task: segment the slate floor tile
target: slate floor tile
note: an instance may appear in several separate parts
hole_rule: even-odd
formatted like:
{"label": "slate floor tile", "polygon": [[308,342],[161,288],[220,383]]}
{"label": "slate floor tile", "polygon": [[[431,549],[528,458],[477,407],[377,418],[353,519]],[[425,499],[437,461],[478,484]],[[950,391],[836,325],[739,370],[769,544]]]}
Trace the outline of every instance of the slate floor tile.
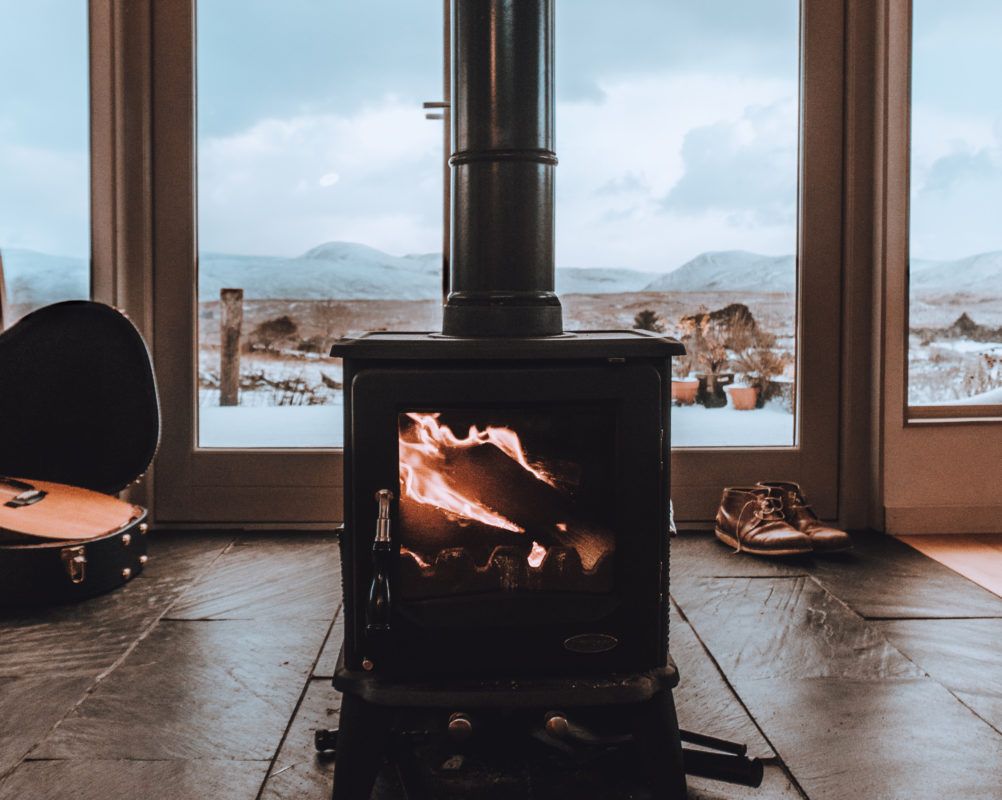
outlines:
{"label": "slate floor tile", "polygon": [[998,731],[1002,730],[1002,619],[967,619],[963,620],[895,620],[876,623],[894,646],[957,696]]}
{"label": "slate floor tile", "polygon": [[146,631],[199,575],[206,571],[234,537],[209,534],[163,535],[152,533],[149,544],[150,560],[143,573],[127,584],[111,592],[79,603],[11,612],[0,623],[0,676],[97,676],[115,662],[140,635]]}
{"label": "slate floor tile", "polygon": [[963,617],[1002,617],[1002,599],[941,564],[927,557],[893,537],[881,534],[862,533],[853,535],[854,549],[848,554],[815,559],[814,577],[862,616],[869,618],[940,618]]}
{"label": "slate floor tile", "polygon": [[688,624],[681,620],[673,613],[670,629],[670,650],[680,673],[680,682],[674,693],[680,728],[699,733],[746,744],[751,757],[772,758],[775,754],[728,685]]}
{"label": "slate floor tile", "polygon": [[699,637],[712,654],[731,683],[738,678],[800,678],[832,676],[873,680],[919,676],[921,672],[887,642],[878,630],[862,619],[811,578],[799,577],[770,579],[726,578],[704,578],[672,587],[674,598]]}
{"label": "slate floor tile", "polygon": [[310,798],[325,799],[329,797],[333,783],[334,753],[318,754],[314,746],[314,731],[321,728],[335,730],[338,726],[338,714],[341,697],[326,680],[311,680],[301,704],[291,725],[265,784],[262,800],[288,800],[292,798]]}
{"label": "slate floor tile", "polygon": [[338,549],[332,537],[317,536],[311,540],[299,539],[293,542],[270,539],[250,540],[245,544],[230,548],[215,562],[210,570],[175,603],[168,615],[170,619],[310,619],[331,622],[339,603],[341,590]]}
{"label": "slate floor tile", "polygon": [[912,680],[858,681],[837,679],[777,680],[739,680],[736,689],[810,800],[941,800],[948,797],[969,800],[998,800],[1002,767],[1002,737],[932,679],[925,678]]}
{"label": "slate floor tile", "polygon": [[672,587],[693,577],[778,577],[813,576],[863,617],[897,618],[1002,617],[1002,599],[891,536],[870,532],[852,532],[854,547],[849,553],[823,557],[771,559],[735,553],[716,540],[711,531],[683,531],[672,542]]}
{"label": "slate floor tile", "polygon": [[789,776],[780,765],[768,764],[764,768],[763,782],[759,787],[752,789],[748,787],[724,783],[691,776],[687,778],[688,800],[803,800],[804,796],[791,781]]}
{"label": "slate floor tile", "polygon": [[258,531],[254,530],[240,531],[235,540],[235,546],[281,545],[293,548],[323,544],[337,550],[339,549],[338,536],[334,529],[329,530],[272,530]]}
{"label": "slate floor tile", "polygon": [[701,577],[791,577],[810,574],[814,567],[814,561],[811,557],[797,558],[764,558],[736,552],[715,538],[713,531],[680,531],[679,535],[671,540],[671,584],[688,576]]}
{"label": "slate floor tile", "polygon": [[264,621],[162,622],[32,754],[33,758],[176,759],[270,759],[277,748],[320,647],[326,628],[309,621],[297,624],[289,620]]}
{"label": "slate floor tile", "polygon": [[343,609],[339,607],[334,623],[322,650],[313,674],[317,678],[324,678],[329,680],[333,678],[337,660],[342,646],[344,635],[344,624]]}
{"label": "slate floor tile", "polygon": [[9,772],[84,696],[92,681],[86,677],[65,678],[51,677],[23,676],[19,677],[0,677],[0,777]]}
{"label": "slate floor tile", "polygon": [[0,800],[117,800],[127,798],[141,798],[145,800],[254,800],[267,770],[268,761],[186,761],[70,760],[25,762],[0,787]]}

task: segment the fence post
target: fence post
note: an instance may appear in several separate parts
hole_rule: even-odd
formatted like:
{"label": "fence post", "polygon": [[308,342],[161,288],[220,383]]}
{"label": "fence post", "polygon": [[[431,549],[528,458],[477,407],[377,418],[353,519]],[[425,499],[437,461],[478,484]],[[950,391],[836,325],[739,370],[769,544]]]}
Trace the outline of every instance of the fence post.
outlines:
{"label": "fence post", "polygon": [[241,331],[243,318],[243,289],[222,288],[220,294],[221,319],[220,324],[220,406],[235,406],[239,404],[240,352]]}

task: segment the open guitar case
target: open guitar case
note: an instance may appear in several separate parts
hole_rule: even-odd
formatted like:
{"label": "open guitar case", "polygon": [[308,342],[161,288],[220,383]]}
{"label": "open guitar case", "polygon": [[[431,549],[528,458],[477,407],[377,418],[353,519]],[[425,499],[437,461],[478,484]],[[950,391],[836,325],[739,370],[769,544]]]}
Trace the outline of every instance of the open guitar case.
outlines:
{"label": "open guitar case", "polygon": [[[67,301],[33,311],[0,335],[0,477],[58,482],[114,495],[145,474],[156,452],[160,430],[159,402],[151,359],[142,335],[122,313],[108,306],[88,301]],[[90,597],[119,586],[140,573],[146,561],[146,512],[140,508],[135,518],[116,531],[85,541],[48,541],[23,537],[0,539],[0,606],[65,602]]]}

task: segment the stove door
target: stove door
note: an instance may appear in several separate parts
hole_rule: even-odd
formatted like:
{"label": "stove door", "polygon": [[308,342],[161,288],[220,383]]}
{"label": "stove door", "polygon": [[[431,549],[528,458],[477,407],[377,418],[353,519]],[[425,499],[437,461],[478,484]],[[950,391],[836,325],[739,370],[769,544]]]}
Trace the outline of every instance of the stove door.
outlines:
{"label": "stove door", "polygon": [[[664,373],[652,364],[446,369],[363,369],[352,381],[351,507],[348,511],[355,604],[349,637],[359,648],[359,660],[382,648],[380,662],[387,668],[438,674],[534,673],[648,668],[664,662],[667,484]],[[371,548],[376,490],[393,490],[390,634],[371,642],[365,634],[364,603],[371,580]]]}

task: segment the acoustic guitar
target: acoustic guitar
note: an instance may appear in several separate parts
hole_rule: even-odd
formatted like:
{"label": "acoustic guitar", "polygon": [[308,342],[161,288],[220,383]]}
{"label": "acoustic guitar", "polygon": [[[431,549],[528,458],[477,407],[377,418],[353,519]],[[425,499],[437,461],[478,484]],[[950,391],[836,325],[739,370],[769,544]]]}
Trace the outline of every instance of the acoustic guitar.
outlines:
{"label": "acoustic guitar", "polygon": [[86,301],[70,301],[39,308],[0,335],[0,477],[0,499],[0,606],[63,602],[93,596],[124,584],[139,573],[146,561],[146,511],[112,496],[146,472],[158,445],[160,426],[159,407],[151,360],[140,333],[124,315],[109,306]]}

